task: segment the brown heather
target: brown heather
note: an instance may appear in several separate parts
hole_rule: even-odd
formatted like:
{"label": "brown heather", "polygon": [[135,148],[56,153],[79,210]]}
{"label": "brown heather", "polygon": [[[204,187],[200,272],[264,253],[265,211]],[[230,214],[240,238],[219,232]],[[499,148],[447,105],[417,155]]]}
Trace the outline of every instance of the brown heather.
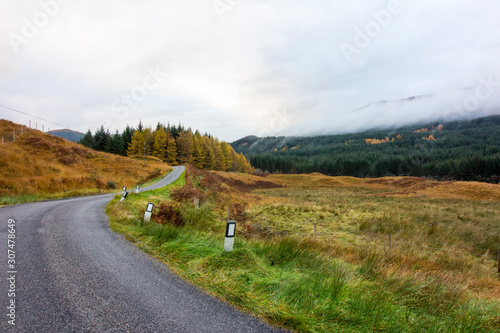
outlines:
{"label": "brown heather", "polygon": [[[21,136],[21,125],[2,119],[0,123],[0,133],[4,138],[4,144],[0,145],[0,197],[4,198],[19,196],[35,196],[62,197],[110,191],[119,189],[123,186],[131,187],[162,175],[171,169],[155,157],[148,157],[145,163],[142,159],[135,159],[94,151],[72,142],[32,129],[24,128]],[[16,133],[16,138],[13,142],[13,129]]]}

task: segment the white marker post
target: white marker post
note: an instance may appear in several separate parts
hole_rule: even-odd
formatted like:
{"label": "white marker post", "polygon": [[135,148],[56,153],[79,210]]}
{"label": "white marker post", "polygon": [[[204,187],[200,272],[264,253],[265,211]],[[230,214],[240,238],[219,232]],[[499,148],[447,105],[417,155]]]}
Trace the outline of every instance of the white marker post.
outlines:
{"label": "white marker post", "polygon": [[124,192],[125,193],[127,189],[127,188],[125,185],[122,190],[122,192]]}
{"label": "white marker post", "polygon": [[235,235],[236,223],[235,221],[229,221],[228,223],[227,221],[226,233],[224,247],[224,251],[229,252],[233,250],[234,240]]}
{"label": "white marker post", "polygon": [[125,193],[123,193],[122,198],[121,197],[120,202],[123,202],[129,193],[130,192],[125,191]]}
{"label": "white marker post", "polygon": [[154,207],[154,204],[152,203],[148,203],[145,214],[144,215],[144,222],[148,223],[149,222],[150,222],[151,215]]}
{"label": "white marker post", "polygon": [[139,193],[140,187],[140,185],[137,185],[136,189],[136,193]]}

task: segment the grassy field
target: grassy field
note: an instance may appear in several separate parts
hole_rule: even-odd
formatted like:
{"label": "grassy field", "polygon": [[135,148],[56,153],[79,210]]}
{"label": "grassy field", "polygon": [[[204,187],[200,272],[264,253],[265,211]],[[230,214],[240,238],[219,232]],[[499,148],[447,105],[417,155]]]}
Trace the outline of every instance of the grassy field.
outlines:
{"label": "grassy field", "polygon": [[[132,242],[163,262],[185,279],[200,286],[209,293],[278,326],[302,332],[500,332],[500,287],[494,251],[500,246],[500,186],[477,183],[439,183],[416,178],[387,178],[366,180],[347,177],[326,177],[319,174],[305,175],[275,175],[262,177],[216,172],[206,172],[188,168],[188,175],[168,188],[140,194],[131,194],[126,202],[112,201],[107,209],[113,229],[126,235]],[[234,252],[222,252],[228,203],[232,217],[238,221]],[[143,224],[141,220],[148,202],[154,202],[157,207],[151,223]],[[193,208],[193,197],[199,197],[202,203],[199,209]]]}
{"label": "grassy field", "polygon": [[[5,120],[0,120],[0,133],[4,138],[4,142],[0,147],[0,205],[85,195],[116,191],[124,186],[131,187],[161,176],[169,172],[171,168],[155,158],[149,157],[145,162],[141,159],[133,159],[95,151],[57,137],[36,130],[24,128],[22,136],[20,126]],[[14,129],[16,133],[16,139],[12,141]]]}

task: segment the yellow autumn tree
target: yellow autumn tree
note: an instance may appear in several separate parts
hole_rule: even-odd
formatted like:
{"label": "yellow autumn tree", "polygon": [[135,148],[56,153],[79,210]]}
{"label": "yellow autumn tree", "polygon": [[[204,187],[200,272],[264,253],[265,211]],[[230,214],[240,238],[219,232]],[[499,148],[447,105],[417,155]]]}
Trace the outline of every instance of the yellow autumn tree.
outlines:
{"label": "yellow autumn tree", "polygon": [[133,134],[131,142],[129,144],[127,151],[127,156],[131,156],[138,155],[143,153],[144,145],[144,140],[143,136],[139,130],[136,130]]}
{"label": "yellow autumn tree", "polygon": [[193,147],[193,165],[197,168],[202,169],[204,164],[204,154],[205,156],[204,150],[202,146],[201,137],[197,137],[199,136],[197,135],[194,136]]}
{"label": "yellow autumn tree", "polygon": [[194,144],[192,132],[190,131],[184,131],[180,133],[178,137],[176,142],[177,146],[178,159],[179,163],[192,163],[193,151],[193,146]]}
{"label": "yellow autumn tree", "polygon": [[153,156],[157,157],[164,161],[166,160],[167,152],[167,134],[164,129],[165,128],[161,127],[156,131],[155,130],[154,137]]}
{"label": "yellow autumn tree", "polygon": [[177,163],[177,147],[176,142],[173,136],[169,133],[167,133],[167,137],[168,137],[167,141],[166,156],[166,162],[172,165],[176,165]]}
{"label": "yellow autumn tree", "polygon": [[220,146],[222,151],[225,165],[225,169],[228,171],[234,171],[233,166],[231,152],[232,148],[228,143],[223,141],[224,142],[220,142]]}

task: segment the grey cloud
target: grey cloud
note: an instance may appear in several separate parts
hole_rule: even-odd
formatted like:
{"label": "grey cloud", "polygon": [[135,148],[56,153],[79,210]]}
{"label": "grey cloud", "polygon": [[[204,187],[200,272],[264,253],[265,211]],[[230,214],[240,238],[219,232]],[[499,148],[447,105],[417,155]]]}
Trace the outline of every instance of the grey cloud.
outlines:
{"label": "grey cloud", "polygon": [[[497,0],[461,1],[444,0],[400,1],[402,10],[363,47],[347,61],[340,46],[343,42],[353,45],[359,27],[362,31],[374,21],[374,13],[388,9],[392,0],[364,1],[338,1],[318,0],[314,2],[273,0],[244,1],[221,20],[211,1],[115,1],[99,2],[91,0],[83,2],[70,1],[16,53],[8,38],[14,33],[21,34],[24,18],[30,19],[41,9],[37,1],[8,2],[0,16],[0,102],[68,125],[81,131],[98,127],[103,117],[109,118],[115,127],[135,124],[140,118],[154,126],[157,121],[183,122],[187,126],[210,132],[226,140],[233,140],[248,134],[268,133],[301,135],[315,133],[336,133],[361,130],[374,126],[394,126],[429,120],[498,113],[499,94],[496,90],[469,112],[452,112],[453,106],[464,102],[478,84],[478,78],[492,76],[500,82],[500,69],[496,64],[500,54],[500,32],[497,28],[500,5]],[[168,72],[168,78],[129,111],[126,117],[113,111],[113,103],[142,83],[149,67],[163,66]],[[405,104],[396,101],[415,95],[432,95],[433,98]],[[2,117],[26,123],[28,118],[0,110]],[[277,126],[276,110],[286,110],[286,118]],[[373,102],[370,107],[357,112],[352,111]],[[382,105],[375,104],[382,100],[395,101]]]}

